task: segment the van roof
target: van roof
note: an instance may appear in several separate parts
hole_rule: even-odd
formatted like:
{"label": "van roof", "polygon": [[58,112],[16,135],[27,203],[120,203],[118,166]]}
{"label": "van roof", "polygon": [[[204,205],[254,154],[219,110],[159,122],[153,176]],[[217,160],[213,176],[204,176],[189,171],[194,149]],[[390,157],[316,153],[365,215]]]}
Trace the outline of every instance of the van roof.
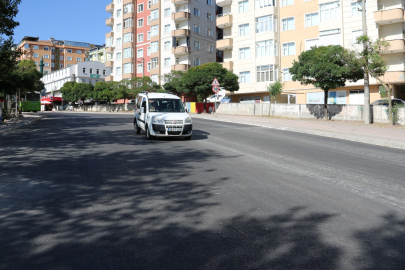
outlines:
{"label": "van roof", "polygon": [[[148,98],[162,98],[177,99],[181,99],[177,96],[172,94],[164,93],[149,93],[147,94]],[[146,95],[146,94],[141,93],[141,94]]]}

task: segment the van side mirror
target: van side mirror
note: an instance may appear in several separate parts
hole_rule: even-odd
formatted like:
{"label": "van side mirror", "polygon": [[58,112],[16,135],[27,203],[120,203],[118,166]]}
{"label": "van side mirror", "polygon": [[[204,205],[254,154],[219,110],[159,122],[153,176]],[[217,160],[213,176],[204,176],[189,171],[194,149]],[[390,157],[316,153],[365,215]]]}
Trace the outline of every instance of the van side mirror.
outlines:
{"label": "van side mirror", "polygon": [[140,113],[143,114],[145,113],[145,107],[142,107]]}
{"label": "van side mirror", "polygon": [[187,114],[188,112],[188,108],[186,106],[185,111]]}

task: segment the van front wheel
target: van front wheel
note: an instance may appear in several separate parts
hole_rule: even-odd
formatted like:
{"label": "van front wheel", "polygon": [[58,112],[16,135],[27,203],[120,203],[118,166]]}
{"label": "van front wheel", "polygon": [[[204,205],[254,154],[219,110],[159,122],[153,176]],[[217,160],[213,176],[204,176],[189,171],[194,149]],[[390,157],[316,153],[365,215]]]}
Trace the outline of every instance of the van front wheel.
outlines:
{"label": "van front wheel", "polygon": [[150,131],[147,125],[145,129],[146,133],[146,138],[147,140],[151,140],[154,139],[154,135],[153,137],[150,133]]}

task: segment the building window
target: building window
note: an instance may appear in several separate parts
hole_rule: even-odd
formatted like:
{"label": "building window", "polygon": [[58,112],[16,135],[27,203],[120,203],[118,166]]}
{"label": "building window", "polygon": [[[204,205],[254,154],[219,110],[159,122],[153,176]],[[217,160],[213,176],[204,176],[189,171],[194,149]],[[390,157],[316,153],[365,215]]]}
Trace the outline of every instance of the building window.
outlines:
{"label": "building window", "polygon": [[143,42],[144,40],[144,35],[142,34],[138,34],[137,39],[138,42]]}
{"label": "building window", "polygon": [[64,56],[60,56],[60,60],[64,60]]}
{"label": "building window", "polygon": [[49,67],[49,63],[44,63],[45,68],[46,67]]}
{"label": "building window", "polygon": [[72,53],[72,49],[67,49],[67,53]]}
{"label": "building window", "polygon": [[212,6],[213,6],[213,1],[211,0],[205,0],[207,1],[207,5]]}
{"label": "building window", "polygon": [[164,49],[166,50],[170,50],[170,41],[166,41],[165,43],[164,41]]}
{"label": "building window", "polygon": [[159,67],[159,63],[158,58],[152,58],[151,61],[151,69],[157,69]]}
{"label": "building window", "polygon": [[150,76],[150,77],[153,83],[158,84],[158,82],[159,78],[157,74],[153,75]]}
{"label": "building window", "polygon": [[170,32],[170,24],[166,25],[164,27],[164,32],[165,34],[169,34]]}
{"label": "building window", "polygon": [[150,25],[151,20],[151,16],[147,16],[147,25]]}
{"label": "building window", "polygon": [[193,62],[193,66],[199,66],[200,64],[200,58],[194,58]]}
{"label": "building window", "polygon": [[38,66],[38,62],[35,62],[35,66]]}
{"label": "building window", "polygon": [[147,9],[150,10],[152,3],[152,1],[148,1],[147,4]]}
{"label": "building window", "polygon": [[327,3],[319,5],[320,15],[320,22],[325,21],[337,19],[340,11],[339,2],[330,2],[332,3]]}
{"label": "building window", "polygon": [[212,53],[213,53],[214,49],[214,46],[211,44],[207,44],[207,52]]}
{"label": "building window", "polygon": [[126,14],[132,12],[133,12],[133,4],[131,3],[129,4],[124,5],[124,14]]}
{"label": "building window", "polygon": [[143,73],[143,65],[142,64],[138,64],[137,67],[137,73]]}
{"label": "building window", "polygon": [[211,13],[207,13],[207,20],[212,22],[212,14]]}
{"label": "building window", "polygon": [[151,29],[150,33],[151,31],[151,37],[156,36],[159,34],[159,25],[153,25],[155,26],[151,26],[150,30]]}
{"label": "building window", "polygon": [[359,31],[352,31],[352,44],[359,44],[357,40],[357,38],[363,35],[363,31],[361,30],[357,30]]}
{"label": "building window", "polygon": [[123,35],[123,41],[124,45],[126,43],[132,42],[133,40],[133,34],[131,33],[127,33]]}
{"label": "building window", "polygon": [[43,55],[44,60],[45,59],[49,59],[49,55]]}
{"label": "building window", "polygon": [[39,54],[34,53],[33,56],[34,58],[38,58],[39,56]]}
{"label": "building window", "polygon": [[250,71],[243,71],[245,72],[240,72],[239,75],[239,83],[249,83],[251,82],[250,75]]}
{"label": "building window", "polygon": [[151,69],[151,62],[148,62],[147,65],[147,71],[150,71]]}
{"label": "building window", "polygon": [[194,49],[200,50],[200,42],[195,40],[194,43]]}
{"label": "building window", "polygon": [[312,47],[317,46],[318,46],[319,43],[319,39],[309,39],[311,40],[306,40],[306,42],[305,46],[306,50],[310,50]]}
{"label": "building window", "polygon": [[198,8],[194,8],[194,16],[200,17],[200,10]]}
{"label": "building window", "polygon": [[275,67],[274,65],[265,65],[263,66],[258,66],[257,69],[257,82],[265,82],[274,81],[276,80]]}
{"label": "building window", "polygon": [[208,37],[213,37],[213,30],[208,28],[207,29],[207,33],[206,33]]}
{"label": "building window", "polygon": [[35,50],[39,50],[39,46],[37,45],[33,45],[33,49]]}
{"label": "building window", "polygon": [[271,6],[275,6],[275,1],[273,0],[255,0],[255,3],[256,9],[263,8]]}
{"label": "building window", "polygon": [[72,57],[67,57],[67,61],[72,61]]}
{"label": "building window", "polygon": [[170,8],[166,8],[165,10],[164,8],[164,17],[169,17],[171,13],[170,12]]}
{"label": "building window", "polygon": [[147,47],[147,56],[150,56],[151,51],[151,47],[149,47],[151,46]]}
{"label": "building window", "polygon": [[194,28],[193,28],[195,33],[200,33],[200,26],[198,24],[194,24]]}
{"label": "building window", "polygon": [[137,22],[139,23],[137,23],[138,27],[143,27],[144,23],[144,19],[142,17],[140,20],[139,18]]}
{"label": "building window", "polygon": [[282,0],[282,6],[285,6],[294,5],[294,0]]}
{"label": "building window", "polygon": [[319,25],[319,17],[317,11],[316,13],[306,14],[305,17],[305,27],[309,27]]}
{"label": "building window", "polygon": [[250,59],[250,48],[248,47],[246,48],[240,48],[239,51],[239,59],[243,60],[244,59]]}
{"label": "building window", "polygon": [[354,2],[356,3],[351,3],[351,15],[352,17],[357,16],[361,16],[362,14],[362,3],[360,2]]}
{"label": "building window", "polygon": [[282,19],[282,31],[294,30],[295,27],[294,22],[294,17],[292,17],[288,18]]}
{"label": "building window", "polygon": [[151,32],[149,30],[147,33],[147,40],[150,40],[151,36]]}
{"label": "building window", "polygon": [[138,58],[143,57],[143,49],[138,49],[137,52],[137,56]]}
{"label": "building window", "polygon": [[159,51],[159,44],[156,40],[156,42],[152,42],[151,45],[151,53],[155,53]]}
{"label": "building window", "polygon": [[60,64],[60,68],[63,68],[63,64]]}
{"label": "building window", "polygon": [[159,9],[154,9],[156,10],[152,10],[151,13],[151,21],[153,21],[159,19]]}
{"label": "building window", "polygon": [[249,35],[249,24],[241,24],[243,25],[239,25],[239,36],[244,36]]}
{"label": "building window", "polygon": [[121,46],[122,44],[122,39],[121,38],[117,38],[116,40],[116,44],[117,46]]}
{"label": "building window", "polygon": [[105,77],[106,73],[106,70],[103,70],[103,74]]}
{"label": "building window", "polygon": [[273,15],[266,15],[268,16],[264,16],[256,18],[256,32],[259,33],[270,31],[276,31],[276,22],[277,16]]}
{"label": "building window", "polygon": [[119,32],[122,30],[122,24],[120,23],[116,25],[116,31]]}
{"label": "building window", "polygon": [[79,57],[77,58],[76,59],[77,62],[81,62],[83,60]]}
{"label": "building window", "polygon": [[239,14],[240,13],[248,12],[249,10],[249,1],[242,1],[238,3],[239,10]]}
{"label": "building window", "polygon": [[291,55],[295,55],[295,42],[289,42],[291,43],[286,43],[282,45],[283,51],[283,56]]}
{"label": "building window", "polygon": [[165,58],[164,61],[164,67],[170,67],[170,58]]}
{"label": "building window", "polygon": [[145,11],[144,10],[144,5],[143,4],[139,4],[138,7],[138,13]]}
{"label": "building window", "polygon": [[51,67],[54,67],[54,63],[51,63]]}
{"label": "building window", "polygon": [[132,51],[133,52],[132,48],[127,48],[123,50],[123,59],[129,58],[133,57]]}
{"label": "building window", "polygon": [[49,47],[45,46],[44,45],[44,49],[43,47],[44,51],[49,51]]}
{"label": "building window", "polygon": [[116,16],[119,17],[123,16],[122,15],[122,11],[123,10],[119,9],[118,8]]}
{"label": "building window", "polygon": [[121,67],[117,67],[116,70],[116,75],[121,75],[122,73]]}
{"label": "building window", "polygon": [[132,73],[133,71],[133,64],[131,63],[126,63],[128,64],[124,64],[123,67],[123,73],[125,74]]}
{"label": "building window", "polygon": [[77,55],[78,54],[82,54],[82,50],[76,50]]}
{"label": "building window", "polygon": [[[123,21],[124,25],[124,29],[131,27],[133,27],[133,18],[128,18]],[[142,21],[142,26],[143,24],[143,19],[141,19]]]}
{"label": "building window", "polygon": [[257,42],[257,44],[256,57],[277,56],[277,41],[273,40],[265,40],[267,41],[263,41]]}
{"label": "building window", "polygon": [[55,59],[55,55],[51,55],[51,59],[54,60]]}
{"label": "building window", "polygon": [[121,60],[122,58],[122,54],[123,53],[119,52],[117,53],[116,54],[116,60]]}
{"label": "building window", "polygon": [[292,77],[291,79],[291,74],[289,72],[289,68],[284,68],[282,71],[283,81],[291,81]]}

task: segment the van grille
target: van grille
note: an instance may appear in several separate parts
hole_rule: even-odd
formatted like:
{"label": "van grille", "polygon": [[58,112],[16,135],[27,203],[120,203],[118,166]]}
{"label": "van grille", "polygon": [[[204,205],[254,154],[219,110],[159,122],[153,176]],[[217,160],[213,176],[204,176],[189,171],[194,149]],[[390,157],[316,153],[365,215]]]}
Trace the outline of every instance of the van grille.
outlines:
{"label": "van grille", "polygon": [[175,124],[176,126],[176,124],[179,125],[183,125],[183,120],[165,120],[165,124],[167,125],[171,125]]}

